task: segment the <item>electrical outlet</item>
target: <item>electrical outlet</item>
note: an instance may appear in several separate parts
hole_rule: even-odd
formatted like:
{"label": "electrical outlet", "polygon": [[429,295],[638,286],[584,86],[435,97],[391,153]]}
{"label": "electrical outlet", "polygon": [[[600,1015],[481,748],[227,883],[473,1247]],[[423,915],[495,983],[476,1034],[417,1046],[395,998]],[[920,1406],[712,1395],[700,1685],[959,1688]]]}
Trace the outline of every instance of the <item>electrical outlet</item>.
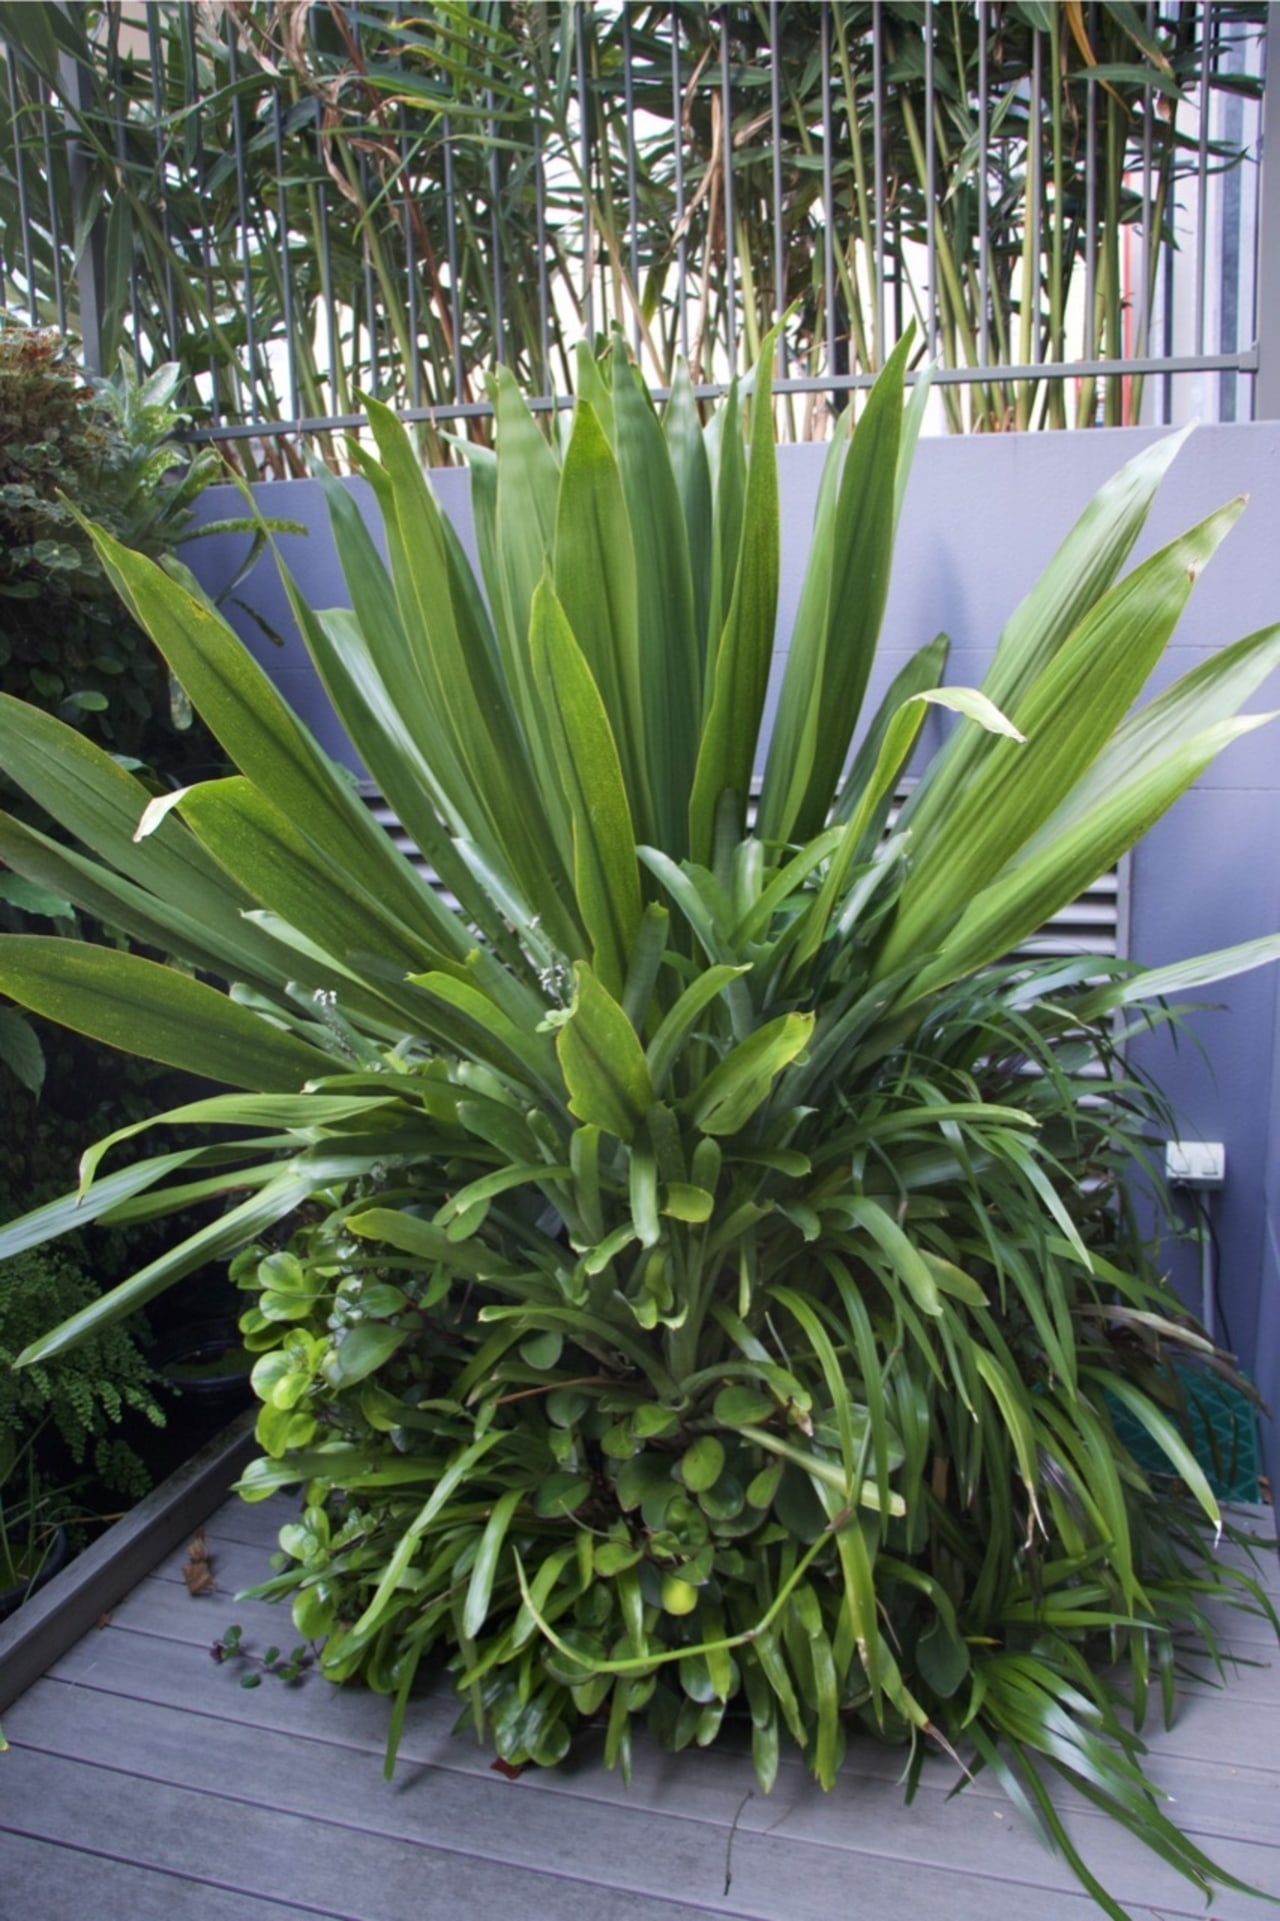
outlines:
{"label": "electrical outlet", "polygon": [[1225,1145],[1219,1142],[1169,1140],[1166,1144],[1165,1167],[1166,1177],[1172,1185],[1204,1189],[1221,1188],[1225,1180]]}

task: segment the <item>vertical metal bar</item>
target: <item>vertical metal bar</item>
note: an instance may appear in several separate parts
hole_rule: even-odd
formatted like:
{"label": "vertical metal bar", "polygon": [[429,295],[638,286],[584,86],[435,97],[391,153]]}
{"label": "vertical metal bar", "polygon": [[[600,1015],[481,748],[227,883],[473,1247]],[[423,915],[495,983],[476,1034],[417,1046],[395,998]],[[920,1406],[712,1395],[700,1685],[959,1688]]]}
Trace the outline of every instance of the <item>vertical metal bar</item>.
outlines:
{"label": "vertical metal bar", "polygon": [[[340,394],[337,372],[341,350],[339,341],[337,304],[333,278],[328,209],[328,190],[323,178],[318,186],[318,203],[320,230],[320,262],[325,311],[328,358],[327,378],[330,397],[330,411],[335,414],[340,411]],[[323,166],[323,135],[317,126],[317,148]]]}
{"label": "vertical metal bar", "polygon": [[465,390],[465,381],[462,348],[462,320],[459,275],[459,256],[457,222],[455,206],[455,173],[450,120],[446,116],[443,122],[443,143],[445,178],[447,248],[450,272],[450,308],[453,354],[454,404],[462,404]]}
{"label": "vertical metal bar", "polygon": [[725,245],[725,289],[727,301],[727,342],[730,372],[736,371],[737,363],[737,283],[733,165],[732,91],[729,46],[729,19],[727,9],[721,9],[719,16],[721,51],[721,98],[723,129],[724,223]]}
{"label": "vertical metal bar", "polygon": [[630,274],[632,291],[632,333],[634,350],[639,354],[642,336],[639,308],[640,282],[637,159],[635,131],[634,79],[629,7],[624,4],[622,12],[624,87],[628,197]]}
{"label": "vertical metal bar", "polygon": [[838,312],[835,261],[835,218],[833,164],[834,141],[832,100],[831,45],[831,13],[825,0],[821,7],[820,47],[822,106],[824,286],[826,338],[826,366],[829,379],[840,371],[837,361]]}
{"label": "vertical metal bar", "polygon": [[7,59],[15,172],[28,310],[31,326],[38,327],[40,323],[35,283],[31,238],[31,220],[23,146],[21,99],[17,80],[16,59],[11,48]]}
{"label": "vertical metal bar", "polygon": [[[108,82],[114,102],[115,142],[120,181],[117,192],[123,193],[123,183],[127,174],[127,145],[126,120],[122,105],[124,94],[117,37],[113,34],[109,47]],[[133,356],[137,371],[141,375],[144,364],[141,335],[141,305],[136,253],[131,246],[128,269],[129,301],[133,338]]]}
{"label": "vertical metal bar", "polygon": [[[1142,193],[1141,296],[1138,303],[1139,323],[1136,345],[1137,356],[1145,357],[1149,349],[1151,306],[1151,267],[1154,238],[1152,232],[1154,213],[1152,121],[1154,104],[1152,88],[1148,82],[1143,85]],[[1155,0],[1147,0],[1145,26],[1149,38],[1155,36]]]}
{"label": "vertical metal bar", "polygon": [[534,99],[532,120],[535,171],[535,210],[538,263],[539,337],[543,374],[543,388],[548,399],[555,393],[550,356],[550,301],[545,165],[542,122],[539,103]]}
{"label": "vertical metal bar", "polygon": [[282,110],[280,88],[275,88],[272,93],[274,146],[277,184],[277,246],[282,287],[282,309],[286,343],[289,417],[292,421],[300,418],[298,363],[293,297],[290,228],[285,181]]}
{"label": "vertical metal bar", "polygon": [[1199,103],[1199,126],[1197,182],[1196,288],[1195,293],[1195,354],[1201,357],[1205,351],[1205,309],[1208,272],[1207,261],[1208,150],[1210,109],[1209,58],[1211,39],[1211,0],[1203,0],[1201,8],[1201,79]]}
{"label": "vertical metal bar", "polygon": [[[409,157],[410,145],[407,112],[402,103],[398,110],[398,153],[401,181],[402,216],[407,284],[407,314],[410,353],[409,394],[411,404],[416,408],[422,405],[423,390],[419,300],[419,278],[414,227]],[[408,11],[404,0],[399,0],[396,11],[397,24],[403,21]],[[403,63],[397,53],[397,66]]]}
{"label": "vertical metal bar", "polygon": [[[780,320],[787,306],[787,272],[786,233],[783,215],[782,176],[782,122],[778,0],[770,0],[770,57],[774,276],[774,322]],[[788,372],[788,358],[785,330],[779,337],[779,375],[786,379]]]}
{"label": "vertical metal bar", "polygon": [[587,80],[586,51],[583,10],[578,9],[575,16],[577,39],[576,48],[580,122],[580,165],[583,183],[583,227],[584,327],[589,342],[594,338],[594,309],[593,268],[594,234],[589,202],[591,171],[590,107]]}
{"label": "vertical metal bar", "polygon": [[990,291],[989,248],[988,160],[990,118],[988,78],[987,31],[984,0],[977,0],[978,52],[978,89],[979,95],[977,180],[979,195],[978,218],[979,361],[985,369],[990,363],[989,326]]}
{"label": "vertical metal bar", "polygon": [[484,103],[488,113],[487,130],[489,141],[488,174],[490,197],[490,224],[494,302],[493,323],[496,358],[499,365],[506,364],[503,246],[499,206],[501,187],[497,147],[497,123],[494,114],[494,96],[491,88],[485,88]]}
{"label": "vertical metal bar", "polygon": [[924,23],[925,46],[926,186],[926,234],[927,280],[929,297],[927,338],[930,358],[937,353],[940,304],[938,290],[936,212],[934,185],[936,170],[934,40],[934,0],[925,0]]}
{"label": "vertical metal bar", "polygon": [[65,334],[67,329],[66,293],[63,269],[61,231],[58,211],[55,168],[49,121],[49,102],[45,86],[41,81],[38,91],[40,102],[40,119],[45,166],[44,175],[46,187],[49,229],[53,269],[55,309],[59,333]]}
{"label": "vertical metal bar", "polygon": [[1097,83],[1088,73],[1085,80],[1086,115],[1085,252],[1085,288],[1084,359],[1090,360],[1097,358],[1096,321],[1096,289],[1098,254],[1097,186]]}
{"label": "vertical metal bar", "polygon": [[[200,98],[194,12],[188,8],[181,16],[189,86],[188,106],[193,109],[195,190],[197,204],[202,210],[205,206],[205,187],[203,117],[199,104]],[[199,245],[206,304],[206,336],[211,336],[214,322],[215,306],[211,240],[207,218],[198,220]],[[215,428],[222,423],[216,362],[211,351],[208,361],[210,381],[210,419]]]}
{"label": "vertical metal bar", "polygon": [[[1023,288],[1023,298],[1030,308],[1033,321],[1027,336],[1030,343],[1029,359],[1034,364],[1040,361],[1040,276],[1042,241],[1042,214],[1044,194],[1044,174],[1041,118],[1043,94],[1043,46],[1041,30],[1032,28],[1031,108],[1028,127],[1028,186],[1024,216],[1029,225],[1034,219],[1031,285]],[[1035,155],[1034,176],[1031,167],[1032,141]],[[1035,184],[1033,208],[1031,183],[1033,177]]]}
{"label": "vertical metal bar", "polygon": [[[1220,185],[1220,217],[1221,249],[1218,274],[1220,307],[1219,352],[1232,354],[1239,350],[1243,238],[1243,200],[1241,167],[1234,167],[1222,177]],[[1222,137],[1228,149],[1245,150],[1244,102],[1234,89],[1227,93],[1222,104]],[[1219,419],[1233,422],[1238,416],[1239,374],[1224,371],[1219,377]],[[1245,71],[1243,40],[1235,34],[1228,36],[1224,50],[1224,67],[1229,74],[1242,75]]]}
{"label": "vertical metal bar", "polygon": [[1280,419],[1280,9],[1270,8],[1267,17],[1262,115],[1262,160],[1259,189],[1255,340],[1259,367],[1254,384],[1254,418],[1259,419]]}
{"label": "vertical metal bar", "polygon": [[244,310],[245,333],[251,412],[249,417],[256,422],[260,417],[258,406],[258,370],[255,306],[252,285],[252,260],[249,239],[249,216],[247,200],[245,158],[240,96],[236,90],[238,74],[234,17],[226,15],[226,35],[228,51],[228,75],[232,93],[233,141],[236,167],[237,199],[241,254],[241,287]]}
{"label": "vertical metal bar", "polygon": [[877,366],[882,365],[885,357],[885,214],[886,208],[884,130],[884,86],[882,14],[877,8],[873,13],[873,136],[875,152],[874,179],[875,253],[876,257],[875,308],[876,329],[875,352]]}
{"label": "vertical metal bar", "polygon": [[684,129],[683,100],[680,54],[680,20],[678,9],[673,5],[670,17],[673,102],[673,141],[676,197],[675,214],[676,221],[677,297],[682,356],[687,360],[689,353],[687,290],[687,240],[685,228]]}
{"label": "vertical metal bar", "polygon": [[161,125],[165,109],[163,83],[164,65],[155,4],[152,0],[147,7],[147,34],[151,72],[153,113],[155,121],[155,144],[158,173],[159,210],[165,249],[164,281],[165,285],[165,314],[168,337],[167,355],[176,354],[178,332],[176,286],[174,277],[172,236],[168,205],[168,170],[165,133]]}

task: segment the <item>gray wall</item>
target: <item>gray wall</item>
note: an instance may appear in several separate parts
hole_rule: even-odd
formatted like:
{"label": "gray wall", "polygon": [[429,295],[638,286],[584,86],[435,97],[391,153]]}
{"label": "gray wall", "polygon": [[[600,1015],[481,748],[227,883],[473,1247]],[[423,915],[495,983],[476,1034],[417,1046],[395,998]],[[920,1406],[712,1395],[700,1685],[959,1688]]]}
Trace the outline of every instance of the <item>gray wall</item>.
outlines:
{"label": "gray wall", "polygon": [[[1143,429],[923,441],[904,509],[873,699],[916,647],[942,629],[952,637],[950,682],[979,683],[1003,623],[1099,485],[1138,448],[1158,436]],[[1165,1033],[1135,1041],[1131,1058],[1167,1089],[1183,1137],[1224,1141],[1228,1180],[1213,1204],[1222,1258],[1221,1293],[1231,1339],[1270,1403],[1280,1404],[1280,1062],[1276,1043],[1277,969],[1264,969],[1206,993],[1215,1007],[1194,1017],[1194,1039]],[[1280,724],[1236,743],[1136,849],[1131,866],[1131,954],[1149,964],[1160,964],[1280,929]],[[1163,488],[1136,556],[1140,558],[1235,494],[1249,494],[1250,506],[1201,580],[1151,688],[1153,692],[1216,648],[1280,618],[1280,425],[1202,427],[1182,450]],[[227,610],[253,650],[333,753],[351,758],[315,682],[270,564],[265,558],[237,592],[285,636],[278,648],[237,608]],[[316,530],[307,539],[283,535],[280,548],[314,605],[338,605],[345,597],[314,482],[267,483],[256,491],[264,513],[300,520]],[[784,529],[779,662],[794,613],[822,457],[819,447],[780,449]],[[245,552],[245,537],[219,536],[189,546],[184,556],[208,589],[217,592]],[[1198,1267],[1193,1249],[1172,1243],[1168,1256],[1175,1283],[1188,1301],[1198,1305]],[[466,526],[466,476],[451,471],[435,476],[449,510]],[[204,499],[201,518],[221,518],[241,510],[233,489],[215,489]],[[1280,707],[1280,676],[1252,703],[1257,711]],[[1280,1466],[1280,1431],[1267,1434],[1273,1471]],[[935,713],[928,722],[936,742],[946,721]]]}

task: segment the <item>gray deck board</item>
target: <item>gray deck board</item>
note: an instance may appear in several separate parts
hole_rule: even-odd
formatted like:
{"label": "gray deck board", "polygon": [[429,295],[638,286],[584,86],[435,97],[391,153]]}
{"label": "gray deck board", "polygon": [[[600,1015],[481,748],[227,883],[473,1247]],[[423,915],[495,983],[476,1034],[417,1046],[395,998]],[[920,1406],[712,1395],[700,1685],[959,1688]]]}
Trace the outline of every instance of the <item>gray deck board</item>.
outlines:
{"label": "gray deck board", "polygon": [[[195,1921],[279,1921],[302,1913],[343,1921],[489,1921],[519,1911],[543,1921],[688,1921],[707,1912],[754,1921],[843,1921],[855,1892],[859,1918],[910,1912],[914,1921],[990,1921],[1034,1913],[1037,1921],[1084,1921],[1100,1912],[1061,1860],[1044,1850],[987,1775],[950,1800],[957,1770],[943,1759],[928,1764],[913,1808],[903,1806],[900,1752],[866,1744],[855,1751],[833,1794],[821,1794],[796,1756],[785,1759],[773,1795],[758,1792],[741,1730],[709,1751],[667,1757],[639,1738],[631,1787],[601,1766],[598,1740],[588,1735],[569,1765],[505,1780],[473,1737],[453,1732],[459,1706],[444,1684],[411,1705],[394,1782],[381,1778],[388,1703],[363,1691],[334,1691],[314,1675],[293,1689],[270,1680],[251,1691],[209,1657],[210,1643],[235,1619],[253,1646],[294,1641],[288,1610],[234,1596],[267,1574],[284,1501],[253,1507],[232,1500],[204,1524],[217,1589],[193,1598],[180,1579],[185,1550],[173,1552],[4,1715],[11,1751],[0,1762],[0,1921],[58,1921],[85,1914],[123,1921],[179,1912]],[[1227,1666],[1225,1686],[1188,1685],[1173,1730],[1150,1727],[1151,1775],[1172,1798],[1171,1813],[1223,1868],[1280,1897],[1280,1656],[1265,1624],[1216,1607],[1225,1646],[1253,1666]],[[1198,1892],[1094,1809],[1066,1806],[1067,1827],[1092,1869],[1136,1917],[1205,1916]],[[1242,1921],[1265,1910],[1230,1890],[1214,1894],[1211,1921]],[[1280,1564],[1267,1557],[1258,1566],[1272,1593],[1280,1592]],[[732,1853],[732,1886],[724,1896],[725,1853]]]}

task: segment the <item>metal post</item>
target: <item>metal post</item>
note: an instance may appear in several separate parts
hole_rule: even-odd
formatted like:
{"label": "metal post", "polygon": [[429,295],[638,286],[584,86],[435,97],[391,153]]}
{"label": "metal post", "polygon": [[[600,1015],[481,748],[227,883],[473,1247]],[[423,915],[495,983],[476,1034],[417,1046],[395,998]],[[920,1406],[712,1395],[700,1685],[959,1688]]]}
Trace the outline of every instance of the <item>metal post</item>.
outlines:
{"label": "metal post", "polygon": [[[104,360],[105,240],[105,220],[100,210],[88,230],[76,264],[82,358],[87,369],[98,376],[105,372]],[[90,108],[92,79],[90,73],[70,54],[59,55],[59,76],[62,95],[68,105],[66,149],[73,229],[79,235],[90,193],[90,163],[75,130],[76,119]]]}
{"label": "metal post", "polygon": [[1254,386],[1254,417],[1258,419],[1280,419],[1280,10],[1273,8],[1268,13],[1262,131],[1262,162],[1259,190],[1256,336],[1258,371]]}

